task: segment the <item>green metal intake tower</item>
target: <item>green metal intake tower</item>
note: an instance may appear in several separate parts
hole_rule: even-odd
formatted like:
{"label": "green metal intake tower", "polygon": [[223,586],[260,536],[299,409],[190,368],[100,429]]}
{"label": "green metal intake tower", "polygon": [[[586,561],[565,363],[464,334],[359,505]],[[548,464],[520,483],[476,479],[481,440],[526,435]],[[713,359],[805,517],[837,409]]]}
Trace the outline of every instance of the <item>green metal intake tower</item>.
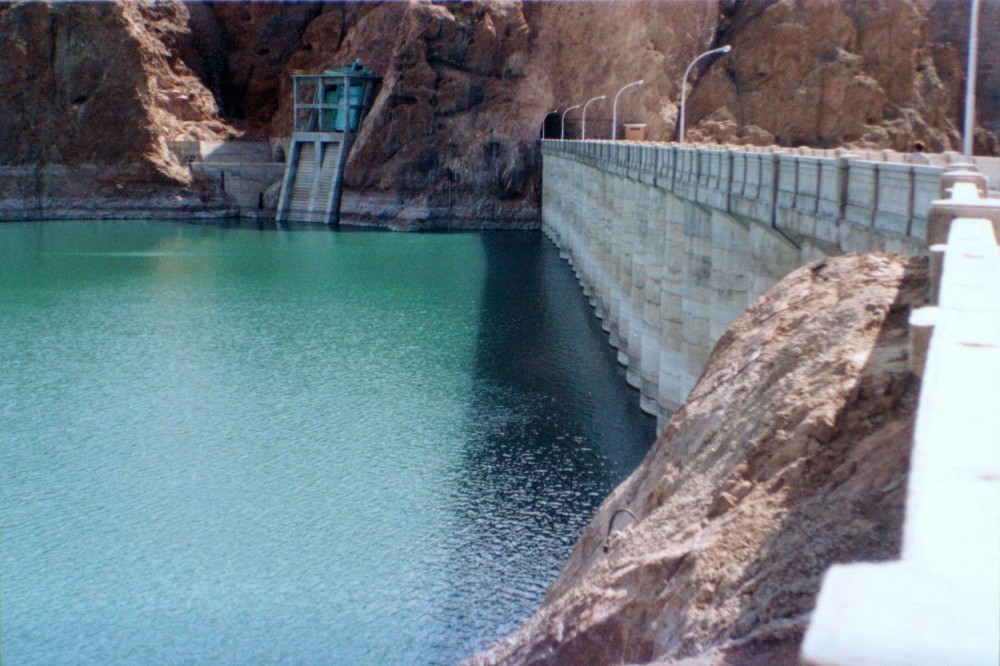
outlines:
{"label": "green metal intake tower", "polygon": [[277,222],[317,222],[337,225],[339,218],[343,172],[351,146],[367,112],[371,107],[378,78],[357,60],[353,65],[320,73],[293,72],[294,126],[276,217]]}

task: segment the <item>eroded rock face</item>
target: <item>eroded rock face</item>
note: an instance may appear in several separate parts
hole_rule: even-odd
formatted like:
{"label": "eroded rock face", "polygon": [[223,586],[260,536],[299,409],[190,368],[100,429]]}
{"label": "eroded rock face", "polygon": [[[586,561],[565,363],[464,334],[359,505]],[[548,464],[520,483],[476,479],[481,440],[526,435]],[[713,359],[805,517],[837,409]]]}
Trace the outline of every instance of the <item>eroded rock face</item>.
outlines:
{"label": "eroded rock face", "polygon": [[168,178],[187,183],[188,177],[178,166],[166,148],[165,139],[216,139],[228,130],[218,115],[214,99],[177,54],[187,34],[187,10],[181,3],[140,4],[120,2],[100,3],[24,4],[0,14],[0,31],[6,44],[0,53],[0,163],[10,165],[45,165],[114,164],[144,165]]}
{"label": "eroded rock face", "polygon": [[915,0],[880,2],[876,0],[779,0],[774,2],[733,3],[725,14],[720,32],[734,50],[727,58],[718,60],[701,80],[690,101],[694,119],[706,119],[691,138],[736,141],[749,137],[749,128],[760,128],[779,145],[833,147],[847,144],[909,151],[915,139],[924,141],[933,152],[951,149],[961,141],[954,118],[947,111],[957,88],[954,81],[943,80],[936,66],[926,4]]}
{"label": "eroded rock face", "polygon": [[[358,59],[382,77],[381,89],[356,142],[348,164],[342,220],[360,222],[373,220],[403,228],[488,223],[493,219],[504,225],[535,224],[538,219],[538,159],[534,131],[538,104],[525,98],[523,67],[529,56],[529,29],[519,2],[473,2],[444,5],[391,2],[377,5],[358,5],[352,14],[327,12],[312,23],[303,38],[304,48],[289,61],[290,68],[313,70],[344,65]],[[277,134],[290,131],[290,95],[286,93],[272,127]]]}
{"label": "eroded rock face", "polygon": [[[639,469],[607,498],[580,540],[539,612],[513,634],[468,664],[606,664],[627,663],[698,664],[796,664],[798,648],[826,568],[833,562],[884,560],[898,556],[908,460],[918,384],[907,363],[908,310],[923,303],[926,287],[925,261],[889,255],[855,255],[825,259],[797,270],[759,300],[724,334],[685,406],[670,421]],[[620,512],[608,539],[609,519],[623,508],[637,517]]]}
{"label": "eroded rock face", "polygon": [[282,98],[282,87],[289,75],[288,64],[293,55],[303,47],[303,32],[323,13],[336,14],[343,13],[344,3],[298,2],[289,3],[269,2],[212,2],[203,4],[187,3],[191,18],[190,24],[199,46],[199,68],[209,75],[208,85],[221,102],[226,117],[243,132],[245,138],[264,139],[268,138],[268,125],[275,116]]}
{"label": "eroded rock face", "polygon": [[[974,150],[976,154],[1000,154],[1000,48],[994,34],[1000,23],[1000,0],[983,0],[980,4],[976,107],[978,129]],[[930,7],[929,14],[933,32],[933,44],[935,63],[943,81],[952,87],[947,110],[948,116],[959,119],[964,112],[964,85],[970,21],[970,3],[966,1],[935,0]]]}
{"label": "eroded rock face", "polygon": [[186,5],[177,3],[102,2],[98,3],[27,3],[5,8],[0,15],[0,136],[0,219],[32,219],[59,216],[95,217],[130,215],[185,215],[230,209],[211,183],[197,181],[168,149],[167,140],[221,138],[231,130],[220,118],[213,97],[179,55],[191,46]]}

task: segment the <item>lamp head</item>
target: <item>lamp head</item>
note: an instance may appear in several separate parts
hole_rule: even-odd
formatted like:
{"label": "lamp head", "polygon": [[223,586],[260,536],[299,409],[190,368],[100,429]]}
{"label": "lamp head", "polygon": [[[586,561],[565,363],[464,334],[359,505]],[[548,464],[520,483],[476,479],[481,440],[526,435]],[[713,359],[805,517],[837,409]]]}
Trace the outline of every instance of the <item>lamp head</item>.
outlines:
{"label": "lamp head", "polygon": [[722,47],[721,46],[720,52],[723,53],[728,53],[732,50],[732,46],[728,44]]}

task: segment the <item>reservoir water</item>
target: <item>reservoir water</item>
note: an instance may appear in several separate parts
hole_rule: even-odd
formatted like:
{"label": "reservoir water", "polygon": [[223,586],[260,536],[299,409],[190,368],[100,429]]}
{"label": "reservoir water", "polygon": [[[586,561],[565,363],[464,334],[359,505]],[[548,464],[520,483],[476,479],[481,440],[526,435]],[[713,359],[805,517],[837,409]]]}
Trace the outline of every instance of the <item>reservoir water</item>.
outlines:
{"label": "reservoir water", "polygon": [[115,222],[0,224],[0,658],[3,664],[451,664],[517,627],[535,609],[598,503],[638,464],[654,438],[654,421],[643,415],[569,269],[550,242],[537,232],[406,234],[229,228],[165,222]]}

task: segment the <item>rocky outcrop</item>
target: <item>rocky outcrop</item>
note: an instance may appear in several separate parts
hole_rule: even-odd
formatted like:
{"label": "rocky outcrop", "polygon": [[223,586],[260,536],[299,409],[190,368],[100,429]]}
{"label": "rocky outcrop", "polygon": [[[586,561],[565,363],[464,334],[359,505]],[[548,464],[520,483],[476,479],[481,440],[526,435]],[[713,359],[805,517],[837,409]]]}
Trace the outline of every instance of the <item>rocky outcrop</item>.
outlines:
{"label": "rocky outcrop", "polygon": [[269,124],[275,118],[289,79],[289,61],[303,46],[303,33],[323,14],[336,15],[346,13],[345,3],[299,2],[289,3],[264,2],[212,2],[208,3],[187,3],[191,33],[196,45],[195,57],[186,59],[189,65],[203,73],[203,80],[216,96],[228,120],[241,131],[245,138],[264,140],[270,135]]}
{"label": "rocky outcrop", "polygon": [[541,609],[514,634],[467,662],[471,664],[793,664],[825,570],[832,562],[884,560],[898,555],[909,454],[918,383],[907,364],[908,310],[923,303],[926,286],[925,260],[886,255],[853,255],[824,259],[795,271],[747,310],[720,340],[701,378],[684,407],[670,421],[638,470],[606,499],[578,543]]}
{"label": "rocky outcrop", "polygon": [[24,3],[0,13],[0,29],[4,42],[0,57],[0,217],[8,219],[74,215],[99,218],[120,209],[121,214],[155,214],[158,210],[225,211],[230,207],[207,183],[198,183],[168,149],[167,140],[221,138],[231,130],[220,118],[214,98],[179,56],[190,44],[187,9],[183,4],[165,2],[148,5],[128,2],[94,3]]}
{"label": "rocky outcrop", "polygon": [[952,104],[961,87],[961,73],[950,68],[939,70],[926,3],[915,0],[841,2],[837,0],[784,0],[768,2],[728,4],[719,28],[720,38],[734,47],[729,57],[715,63],[699,82],[691,100],[691,113],[696,126],[694,139],[833,147],[848,145],[909,151],[914,141],[921,140],[934,152],[947,150],[960,146],[959,123]]}
{"label": "rocky outcrop", "polygon": [[[359,59],[382,76],[381,90],[354,147],[347,169],[343,219],[358,222],[374,220],[400,227],[475,224],[502,221],[505,225],[536,224],[538,217],[538,158],[533,130],[538,112],[534,103],[523,103],[524,64],[529,52],[529,30],[519,3],[467,3],[445,6],[422,3],[387,3],[359,12],[353,17],[323,14],[305,34],[307,49],[290,60],[292,68],[313,69]],[[283,130],[291,114],[283,107],[276,121]],[[392,45],[390,49],[376,49],[371,46],[382,41]],[[357,21],[348,27],[346,18]]]}
{"label": "rocky outcrop", "polygon": [[186,182],[188,176],[179,170],[166,145],[166,140],[222,138],[229,129],[220,119],[214,98],[179,56],[188,35],[186,6],[179,3],[138,4],[125,2],[21,5],[0,14],[0,34],[4,34],[5,46],[0,52],[0,157],[0,165],[147,164],[167,177]]}
{"label": "rocky outcrop", "polygon": [[[977,126],[976,141],[974,148],[976,154],[1000,154],[1000,49],[993,33],[1000,24],[1000,0],[982,0],[980,4],[976,107]],[[959,120],[964,114],[964,83],[970,23],[970,3],[944,0],[935,0],[928,13],[933,32],[933,48],[935,63],[941,78],[952,87],[946,114]]]}

